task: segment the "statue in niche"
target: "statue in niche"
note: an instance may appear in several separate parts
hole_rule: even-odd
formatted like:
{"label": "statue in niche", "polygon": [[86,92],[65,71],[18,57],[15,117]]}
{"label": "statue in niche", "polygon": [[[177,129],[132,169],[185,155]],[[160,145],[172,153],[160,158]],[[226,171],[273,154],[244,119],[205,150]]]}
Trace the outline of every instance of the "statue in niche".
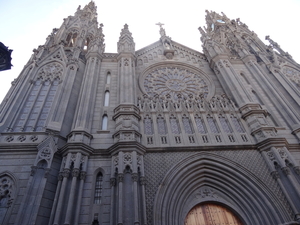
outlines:
{"label": "statue in niche", "polygon": [[165,47],[166,49],[170,49],[170,44],[167,42],[165,42]]}

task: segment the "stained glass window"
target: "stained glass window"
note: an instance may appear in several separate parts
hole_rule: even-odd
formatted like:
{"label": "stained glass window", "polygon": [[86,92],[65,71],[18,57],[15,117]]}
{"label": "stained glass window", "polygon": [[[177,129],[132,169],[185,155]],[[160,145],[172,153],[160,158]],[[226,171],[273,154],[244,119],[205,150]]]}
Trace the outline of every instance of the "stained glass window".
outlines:
{"label": "stained glass window", "polygon": [[213,117],[212,118],[209,114],[207,117],[207,120],[210,127],[212,133],[218,133],[218,130],[214,120]]}
{"label": "stained glass window", "polygon": [[176,117],[173,115],[171,115],[170,120],[171,129],[173,134],[179,134],[180,132],[180,131]]}
{"label": "stained glass window", "polygon": [[158,132],[160,135],[164,135],[168,132],[166,132],[165,122],[164,118],[160,115],[157,117]]}
{"label": "stained glass window", "polygon": [[103,176],[101,172],[100,171],[97,175],[96,179],[95,188],[94,203],[95,204],[99,204],[101,203],[102,189]]}
{"label": "stained glass window", "polygon": [[195,119],[196,125],[199,133],[205,134],[206,132],[205,126],[202,120],[202,118],[197,115],[196,114]]}
{"label": "stained glass window", "polygon": [[223,129],[226,133],[232,133],[232,131],[230,125],[229,126],[228,122],[224,116],[220,115],[219,118],[221,124]]}
{"label": "stained glass window", "polygon": [[188,117],[184,115],[184,117],[182,119],[183,124],[185,131],[187,134],[191,134],[193,133],[189,118]]}
{"label": "stained glass window", "polygon": [[154,134],[153,133],[152,122],[152,119],[148,116],[150,115],[147,115],[144,120],[144,126],[145,134],[150,135]]}

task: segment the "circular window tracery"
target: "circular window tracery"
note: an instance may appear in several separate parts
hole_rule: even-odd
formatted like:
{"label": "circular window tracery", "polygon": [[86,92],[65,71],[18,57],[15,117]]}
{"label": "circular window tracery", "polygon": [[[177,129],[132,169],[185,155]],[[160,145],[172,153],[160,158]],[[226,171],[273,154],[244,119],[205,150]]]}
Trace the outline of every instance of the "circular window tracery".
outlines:
{"label": "circular window tracery", "polygon": [[197,97],[202,95],[205,99],[209,96],[211,91],[209,87],[211,83],[206,77],[199,73],[190,69],[177,66],[165,66],[155,68],[146,73],[144,80],[142,85],[147,95],[151,97],[157,96],[170,98],[175,100],[179,98],[179,97],[186,98],[190,97],[191,95]]}

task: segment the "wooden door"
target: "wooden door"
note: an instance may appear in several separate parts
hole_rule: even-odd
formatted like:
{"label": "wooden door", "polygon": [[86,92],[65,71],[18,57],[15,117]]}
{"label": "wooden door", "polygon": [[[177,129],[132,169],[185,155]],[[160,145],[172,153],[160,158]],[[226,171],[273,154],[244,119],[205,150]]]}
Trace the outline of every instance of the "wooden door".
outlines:
{"label": "wooden door", "polygon": [[234,215],[230,210],[222,206],[210,203],[206,203],[208,204],[201,204],[194,207],[188,214],[185,220],[185,225],[243,225],[239,218]]}

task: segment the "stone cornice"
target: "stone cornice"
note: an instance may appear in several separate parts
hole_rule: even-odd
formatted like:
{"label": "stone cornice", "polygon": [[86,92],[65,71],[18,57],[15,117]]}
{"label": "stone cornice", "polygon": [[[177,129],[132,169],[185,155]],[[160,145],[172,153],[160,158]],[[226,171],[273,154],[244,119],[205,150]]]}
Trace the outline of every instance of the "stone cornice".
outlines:
{"label": "stone cornice", "polygon": [[138,142],[136,141],[125,141],[123,142],[118,142],[113,145],[109,148],[107,150],[108,153],[112,156],[116,154],[121,151],[126,152],[137,151],[139,154],[144,155],[146,152],[146,147]]}
{"label": "stone cornice", "polygon": [[60,149],[59,149],[58,153],[64,156],[65,155],[70,152],[74,152],[75,153],[80,152],[85,155],[90,155],[94,153],[95,149],[88,145],[84,143],[81,143],[75,142],[73,143],[68,143],[63,147]]}

